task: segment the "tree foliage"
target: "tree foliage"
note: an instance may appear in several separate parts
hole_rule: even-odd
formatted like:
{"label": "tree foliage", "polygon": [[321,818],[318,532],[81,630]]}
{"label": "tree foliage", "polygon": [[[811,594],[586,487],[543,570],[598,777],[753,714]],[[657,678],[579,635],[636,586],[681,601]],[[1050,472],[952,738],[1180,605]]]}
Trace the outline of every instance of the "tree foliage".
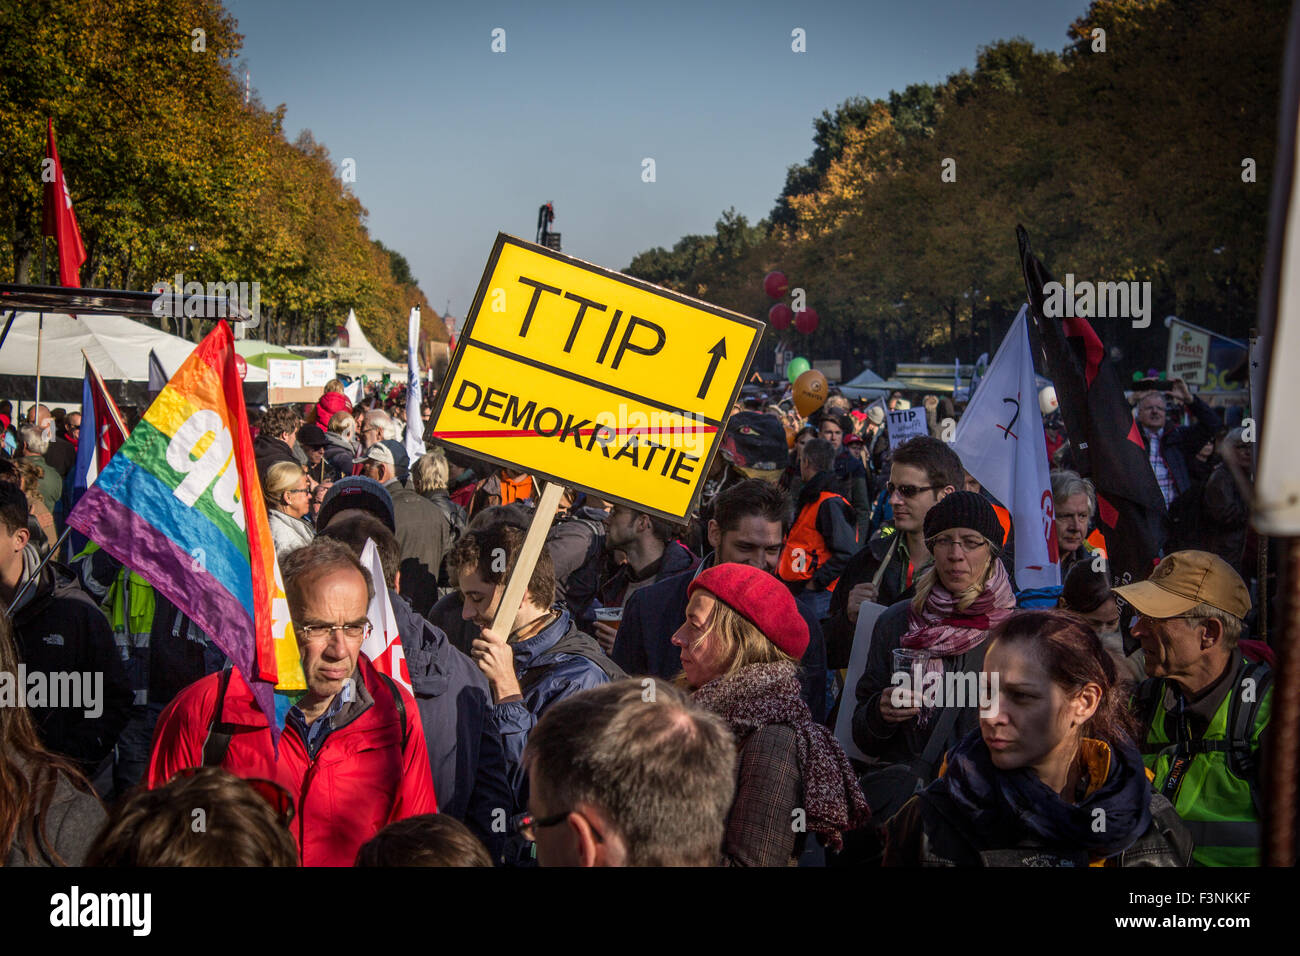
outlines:
{"label": "tree foliage", "polygon": [[[60,152],[89,258],[80,272],[83,286],[145,290],[182,272],[187,282],[259,282],[263,333],[271,342],[329,342],[351,306],[375,347],[394,357],[404,352],[408,309],[418,303],[430,328],[442,328],[401,255],[369,238],[364,207],[343,182],[326,148],[305,131],[292,143],[284,135],[285,106],[268,109],[255,99],[245,105],[242,77],[235,68],[242,40],[235,21],[216,0],[4,0],[0,8],[0,273],[20,282],[40,282],[41,172],[47,116],[53,116]],[[196,337],[208,329],[194,321]]]}
{"label": "tree foliage", "polygon": [[[763,316],[771,302],[760,291],[764,273],[781,268],[822,317],[812,337],[768,330],[768,349],[778,338],[805,355],[844,358],[846,375],[868,364],[887,374],[899,360],[967,361],[996,348],[1025,297],[1013,239],[1015,224],[1023,222],[1050,270],[1092,281],[1151,281],[1154,303],[1151,328],[1136,331],[1127,321],[1098,320],[1100,334],[1136,369],[1163,365],[1166,334],[1160,319],[1171,313],[1242,339],[1254,320],[1262,261],[1288,3],[1280,0],[1099,0],[1068,28],[1069,45],[1059,53],[1038,50],[1020,37],[979,47],[973,66],[936,85],[914,85],[878,101],[855,96],[814,120],[813,152],[806,163],[792,167],[772,213],[738,255],[717,255],[723,220],[716,236],[693,236],[635,257],[628,271],[750,315]],[[1243,159],[1256,162],[1254,182],[1243,181]],[[1094,50],[1094,29],[1105,30],[1106,51]],[[946,159],[952,161],[956,181],[942,179]]]}

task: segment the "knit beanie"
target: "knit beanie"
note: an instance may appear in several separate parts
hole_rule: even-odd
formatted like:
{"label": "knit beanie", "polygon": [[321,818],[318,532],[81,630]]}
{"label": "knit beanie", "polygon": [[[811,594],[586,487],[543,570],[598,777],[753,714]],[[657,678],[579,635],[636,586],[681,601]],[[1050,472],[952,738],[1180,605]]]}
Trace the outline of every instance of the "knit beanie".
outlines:
{"label": "knit beanie", "polygon": [[1004,542],[1004,531],[991,504],[981,494],[965,491],[957,491],[944,497],[930,509],[924,520],[923,532],[926,539],[931,539],[943,532],[955,528],[968,528],[978,532],[1000,549]]}

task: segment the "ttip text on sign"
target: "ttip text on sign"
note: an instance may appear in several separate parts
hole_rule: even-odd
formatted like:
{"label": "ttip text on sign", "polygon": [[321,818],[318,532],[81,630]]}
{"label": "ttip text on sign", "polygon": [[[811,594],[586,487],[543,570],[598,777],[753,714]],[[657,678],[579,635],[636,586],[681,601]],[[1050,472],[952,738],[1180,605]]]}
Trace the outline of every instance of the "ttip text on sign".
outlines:
{"label": "ttip text on sign", "polygon": [[500,233],[496,241],[435,409],[433,431],[437,439],[492,461],[667,517],[682,518],[690,513],[765,324]]}

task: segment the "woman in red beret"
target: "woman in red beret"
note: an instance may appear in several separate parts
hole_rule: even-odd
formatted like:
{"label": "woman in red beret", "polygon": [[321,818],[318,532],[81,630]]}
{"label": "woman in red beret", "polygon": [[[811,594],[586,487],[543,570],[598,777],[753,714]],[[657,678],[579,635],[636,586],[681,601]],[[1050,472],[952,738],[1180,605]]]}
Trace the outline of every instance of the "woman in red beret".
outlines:
{"label": "woman in red beret", "polygon": [[690,585],[685,622],[671,640],[680,648],[683,673],[697,703],[727,719],[739,741],[737,792],[728,818],[722,858],[726,865],[755,866],[796,865],[810,830],[831,850],[841,849],[843,833],[866,825],[871,815],[848,759],[830,731],[815,722],[801,697],[796,672],[810,635],[789,591],[775,576],[751,566],[727,563],[704,570]]}

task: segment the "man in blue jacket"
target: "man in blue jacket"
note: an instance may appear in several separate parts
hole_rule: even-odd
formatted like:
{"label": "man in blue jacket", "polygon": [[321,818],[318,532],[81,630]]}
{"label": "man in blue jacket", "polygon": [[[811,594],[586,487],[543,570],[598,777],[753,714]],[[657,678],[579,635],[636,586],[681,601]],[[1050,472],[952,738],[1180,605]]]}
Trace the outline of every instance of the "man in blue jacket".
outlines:
{"label": "man in blue jacket", "polygon": [[[714,516],[707,525],[707,539],[713,550],[697,568],[683,571],[634,593],[625,606],[612,653],[613,660],[629,673],[671,679],[681,672],[680,651],[670,640],[686,618],[687,588],[698,574],[715,564],[731,562],[750,565],[774,574],[782,548],[786,529],[787,501],[777,485],[757,479],[747,479],[723,491],[715,501]],[[810,641],[801,663],[799,678],[805,700],[815,720],[824,722],[828,708],[826,698],[826,652],[821,627],[814,614],[800,602],[796,606],[809,628]]]}
{"label": "man in blue jacket", "polygon": [[[523,813],[528,797],[526,774],[522,759],[527,737],[549,705],[582,690],[625,676],[619,667],[604,654],[594,639],[576,628],[566,608],[553,607],[556,587],[554,567],[547,549],[542,548],[508,635],[490,629],[526,538],[522,530],[504,524],[493,528],[465,533],[448,557],[449,572],[455,575],[463,600],[463,618],[482,629],[470,652],[491,687],[493,703],[488,716],[488,727],[499,737],[504,753],[507,777],[516,798],[512,817]],[[515,862],[514,854],[508,848],[506,861]],[[517,850],[524,842],[512,840],[510,846]]]}

